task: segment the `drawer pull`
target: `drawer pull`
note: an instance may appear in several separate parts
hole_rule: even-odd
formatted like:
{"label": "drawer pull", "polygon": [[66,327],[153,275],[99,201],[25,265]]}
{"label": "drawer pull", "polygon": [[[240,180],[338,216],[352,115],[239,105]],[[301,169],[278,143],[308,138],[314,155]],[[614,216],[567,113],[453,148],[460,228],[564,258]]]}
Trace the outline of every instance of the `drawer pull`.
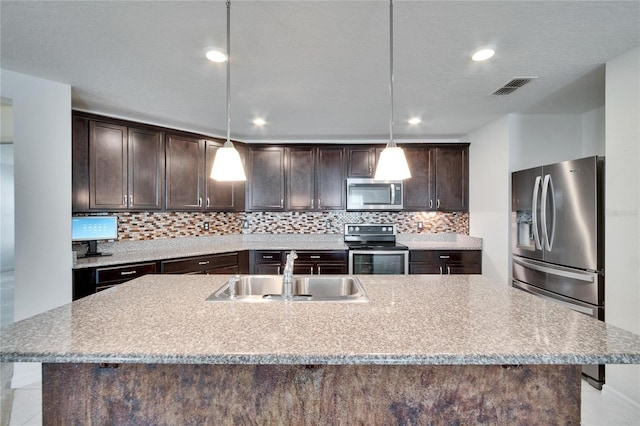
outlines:
{"label": "drawer pull", "polygon": [[197,263],[200,265],[207,265],[211,262],[207,261],[201,261]]}
{"label": "drawer pull", "polygon": [[264,255],[263,254],[262,259],[273,259],[273,255]]}
{"label": "drawer pull", "polygon": [[451,257],[448,255],[440,255],[439,258],[442,259],[448,259]]}
{"label": "drawer pull", "polygon": [[121,271],[120,274],[121,276],[125,276],[132,275],[136,274],[138,272],[135,270],[131,270],[133,271]]}
{"label": "drawer pull", "polygon": [[311,255],[310,258],[313,259],[319,259],[322,257],[319,255]]}

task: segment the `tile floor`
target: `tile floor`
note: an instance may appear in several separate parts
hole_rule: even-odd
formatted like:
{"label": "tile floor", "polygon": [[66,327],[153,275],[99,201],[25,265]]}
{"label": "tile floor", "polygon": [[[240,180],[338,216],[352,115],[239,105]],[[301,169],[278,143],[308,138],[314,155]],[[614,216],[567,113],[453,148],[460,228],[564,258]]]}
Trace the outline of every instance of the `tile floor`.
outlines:
{"label": "tile floor", "polygon": [[[610,391],[598,391],[583,381],[582,392],[582,425],[591,426],[640,426],[640,408],[633,405],[617,397]],[[13,408],[8,426],[38,426],[42,424],[41,400],[41,387],[40,382],[32,385],[14,390]]]}

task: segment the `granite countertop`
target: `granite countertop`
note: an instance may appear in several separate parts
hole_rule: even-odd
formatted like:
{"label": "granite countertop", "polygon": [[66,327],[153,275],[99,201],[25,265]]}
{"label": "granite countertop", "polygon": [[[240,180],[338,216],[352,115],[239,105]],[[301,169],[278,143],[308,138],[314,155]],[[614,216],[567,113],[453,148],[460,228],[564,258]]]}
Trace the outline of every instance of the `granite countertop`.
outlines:
{"label": "granite countertop", "polygon": [[[99,251],[113,254],[108,256],[78,259],[72,268],[79,269],[151,261],[246,250],[347,250],[343,234],[251,234],[243,235],[189,237],[143,241],[108,242],[99,244]],[[442,234],[401,234],[397,236],[397,242],[407,245],[411,249],[432,249],[482,250],[482,239],[458,234],[444,233]]]}
{"label": "granite countertop", "polygon": [[548,302],[479,275],[437,276],[417,275],[401,276],[359,275],[370,300],[368,303],[294,302],[275,301],[266,303],[205,302],[206,298],[228,280],[226,276],[148,275],[3,328],[0,339],[0,361],[71,362],[218,364],[387,364],[391,365],[500,364],[555,364],[640,363],[640,336]]}

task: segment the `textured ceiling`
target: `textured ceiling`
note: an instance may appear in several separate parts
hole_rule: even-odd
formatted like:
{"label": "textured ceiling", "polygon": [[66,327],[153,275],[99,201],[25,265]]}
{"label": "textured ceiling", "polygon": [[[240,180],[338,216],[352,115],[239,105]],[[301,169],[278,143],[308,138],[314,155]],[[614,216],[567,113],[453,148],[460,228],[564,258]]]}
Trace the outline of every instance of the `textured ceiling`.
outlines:
{"label": "textured ceiling", "polygon": [[[604,63],[640,44],[640,1],[409,1],[395,0],[394,5],[395,139],[422,140],[456,139],[509,112],[581,113],[604,105]],[[1,1],[1,63],[2,68],[72,85],[73,107],[215,135],[225,135],[226,64],[213,64],[203,57],[207,46],[226,46],[226,9],[224,1],[43,1]],[[383,1],[235,1],[231,5],[231,94],[232,137],[244,141],[272,140],[385,140],[389,132],[389,2]],[[505,98],[488,95],[516,76],[536,76],[535,80]],[[490,44],[498,53],[487,63],[474,63],[468,58],[473,49]],[[266,118],[267,124],[260,129],[251,123],[254,117]],[[405,120],[417,114],[424,122],[413,127]]]}

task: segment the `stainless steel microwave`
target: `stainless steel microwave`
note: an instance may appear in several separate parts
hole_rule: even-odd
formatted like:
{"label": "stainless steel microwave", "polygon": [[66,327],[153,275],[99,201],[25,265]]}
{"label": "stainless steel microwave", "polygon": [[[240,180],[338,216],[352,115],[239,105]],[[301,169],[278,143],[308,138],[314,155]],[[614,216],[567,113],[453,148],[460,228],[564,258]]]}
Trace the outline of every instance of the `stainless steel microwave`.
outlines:
{"label": "stainless steel microwave", "polygon": [[355,211],[372,210],[403,210],[403,181],[383,181],[366,178],[348,178],[346,191],[347,195],[347,210]]}

